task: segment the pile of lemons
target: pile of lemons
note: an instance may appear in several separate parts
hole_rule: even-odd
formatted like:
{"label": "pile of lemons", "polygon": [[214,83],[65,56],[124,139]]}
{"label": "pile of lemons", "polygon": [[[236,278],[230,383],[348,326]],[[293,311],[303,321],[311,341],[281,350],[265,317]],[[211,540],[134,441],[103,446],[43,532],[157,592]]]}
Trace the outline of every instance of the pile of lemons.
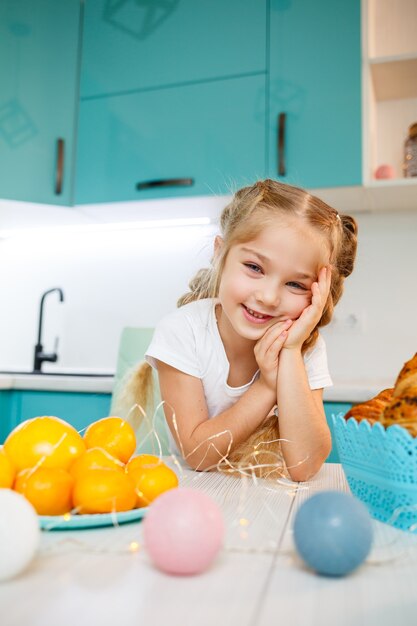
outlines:
{"label": "pile of lemons", "polygon": [[83,437],[67,422],[55,416],[43,416],[26,420],[14,429],[0,448],[0,488],[10,488],[24,495],[34,507],[39,515],[62,515],[70,512],[86,514],[119,512],[147,506],[162,493],[179,485],[177,475],[156,456],[145,454],[133,456],[136,448],[135,432],[129,423],[118,417],[106,417],[91,424],[86,430]]}

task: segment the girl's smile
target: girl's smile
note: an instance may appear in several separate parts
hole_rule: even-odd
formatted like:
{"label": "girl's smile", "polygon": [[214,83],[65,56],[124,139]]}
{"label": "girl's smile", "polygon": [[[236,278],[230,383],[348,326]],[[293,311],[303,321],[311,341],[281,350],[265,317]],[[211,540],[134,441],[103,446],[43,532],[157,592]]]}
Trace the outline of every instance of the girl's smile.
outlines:
{"label": "girl's smile", "polygon": [[261,324],[265,323],[271,319],[273,319],[273,317],[269,315],[266,315],[262,313],[254,311],[243,304],[242,305],[243,309],[243,313],[245,316],[250,322],[255,323]]}
{"label": "girl's smile", "polygon": [[329,252],[324,238],[299,218],[293,218],[284,222],[277,220],[265,227],[257,237],[243,244],[236,244],[229,251],[222,274],[219,291],[219,299],[221,306],[218,323],[222,338],[257,341],[272,324],[289,319],[296,320],[311,302],[311,289],[313,282],[317,281],[319,269],[329,262]]}

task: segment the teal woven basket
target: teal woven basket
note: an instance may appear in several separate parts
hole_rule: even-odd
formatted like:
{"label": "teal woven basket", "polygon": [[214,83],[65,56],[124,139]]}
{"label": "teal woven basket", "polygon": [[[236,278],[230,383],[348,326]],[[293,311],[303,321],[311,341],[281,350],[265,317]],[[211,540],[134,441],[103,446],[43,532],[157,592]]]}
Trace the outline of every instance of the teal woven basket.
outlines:
{"label": "teal woven basket", "polygon": [[378,520],[407,531],[417,533],[417,438],[413,438],[404,428],[396,425],[385,428],[379,423],[371,426],[366,419],[358,423],[353,417],[347,420],[341,415],[333,416],[334,431],[341,463],[352,493],[366,504],[371,515]]}

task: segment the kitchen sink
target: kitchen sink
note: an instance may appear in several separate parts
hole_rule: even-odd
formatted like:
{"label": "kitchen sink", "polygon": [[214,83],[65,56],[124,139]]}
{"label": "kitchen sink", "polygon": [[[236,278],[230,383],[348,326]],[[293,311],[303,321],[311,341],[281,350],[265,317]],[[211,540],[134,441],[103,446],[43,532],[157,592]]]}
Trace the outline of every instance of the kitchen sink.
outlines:
{"label": "kitchen sink", "polygon": [[43,376],[83,377],[106,377],[113,378],[115,374],[109,373],[100,373],[70,372],[45,372],[23,371],[8,370],[6,371],[0,371],[0,375],[12,375]]}

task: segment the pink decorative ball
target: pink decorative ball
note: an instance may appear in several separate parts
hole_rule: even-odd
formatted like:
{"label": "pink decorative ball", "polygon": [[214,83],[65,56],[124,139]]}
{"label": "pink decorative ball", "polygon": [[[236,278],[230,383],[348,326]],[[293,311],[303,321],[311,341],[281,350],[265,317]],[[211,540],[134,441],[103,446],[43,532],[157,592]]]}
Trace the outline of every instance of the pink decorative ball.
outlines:
{"label": "pink decorative ball", "polygon": [[395,178],[395,171],[393,166],[388,164],[382,164],[376,169],[375,174],[375,178],[378,179],[390,179]]}
{"label": "pink decorative ball", "polygon": [[222,545],[224,533],[224,525],[221,511],[215,502],[206,494],[197,490],[186,488],[177,488],[168,491],[159,496],[150,506],[144,522],[144,540],[146,548],[154,564],[161,570],[170,574],[189,575],[201,573],[209,567]]}

